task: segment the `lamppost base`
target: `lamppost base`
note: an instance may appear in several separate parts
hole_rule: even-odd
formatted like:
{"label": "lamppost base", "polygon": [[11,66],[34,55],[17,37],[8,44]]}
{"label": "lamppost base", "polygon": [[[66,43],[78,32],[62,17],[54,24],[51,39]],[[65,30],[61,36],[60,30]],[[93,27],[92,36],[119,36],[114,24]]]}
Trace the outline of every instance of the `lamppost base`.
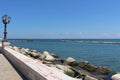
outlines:
{"label": "lamppost base", "polygon": [[6,41],[3,40],[2,43],[2,48],[7,47],[11,46],[10,45],[10,42]]}
{"label": "lamppost base", "polygon": [[5,39],[1,42],[7,42],[9,41]]}

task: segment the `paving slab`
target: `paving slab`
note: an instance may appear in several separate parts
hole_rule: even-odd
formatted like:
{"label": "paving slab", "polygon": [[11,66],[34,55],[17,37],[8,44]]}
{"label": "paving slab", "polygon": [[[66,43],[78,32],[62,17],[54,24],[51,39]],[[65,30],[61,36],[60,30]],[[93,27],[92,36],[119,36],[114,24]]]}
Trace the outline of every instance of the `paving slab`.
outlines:
{"label": "paving slab", "polygon": [[24,80],[22,78],[12,66],[9,62],[4,56],[1,52],[0,54],[0,80]]}

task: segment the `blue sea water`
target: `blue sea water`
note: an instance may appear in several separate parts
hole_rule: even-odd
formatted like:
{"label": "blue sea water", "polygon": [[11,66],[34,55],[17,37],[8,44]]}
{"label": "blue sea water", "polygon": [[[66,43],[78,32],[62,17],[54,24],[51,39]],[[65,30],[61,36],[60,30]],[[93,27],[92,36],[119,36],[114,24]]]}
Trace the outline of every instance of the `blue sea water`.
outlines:
{"label": "blue sea water", "polygon": [[72,57],[78,61],[81,61],[86,60],[98,66],[105,66],[113,70],[114,71],[120,71],[120,39],[31,39],[31,41],[25,42],[18,42],[10,40],[11,44],[12,45],[26,48],[38,50],[39,52],[48,51],[49,53],[53,53],[57,54],[60,58],[64,58],[66,59],[68,57]]}

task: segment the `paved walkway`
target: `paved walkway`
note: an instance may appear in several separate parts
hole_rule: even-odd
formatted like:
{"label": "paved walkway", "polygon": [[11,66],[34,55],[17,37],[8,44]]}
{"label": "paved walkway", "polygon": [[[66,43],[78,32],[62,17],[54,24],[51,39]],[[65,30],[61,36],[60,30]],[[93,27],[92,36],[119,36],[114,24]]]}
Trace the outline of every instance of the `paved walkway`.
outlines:
{"label": "paved walkway", "polygon": [[21,77],[12,66],[4,56],[4,55],[0,53],[0,80],[23,80]]}

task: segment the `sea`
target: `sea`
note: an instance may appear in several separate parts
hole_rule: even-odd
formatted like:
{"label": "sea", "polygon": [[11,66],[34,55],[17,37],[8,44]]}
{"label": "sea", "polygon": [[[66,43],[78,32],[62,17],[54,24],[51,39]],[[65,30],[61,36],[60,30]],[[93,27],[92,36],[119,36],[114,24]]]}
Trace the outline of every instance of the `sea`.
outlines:
{"label": "sea", "polygon": [[28,49],[36,50],[42,53],[42,52],[47,51],[50,53],[53,53],[57,55],[61,58],[65,59],[69,57],[73,57],[75,60],[79,62],[80,61],[88,61],[93,64],[97,66],[105,66],[111,69],[116,72],[120,72],[120,39],[9,39],[10,42],[12,46],[17,46],[25,48],[30,48]]}

